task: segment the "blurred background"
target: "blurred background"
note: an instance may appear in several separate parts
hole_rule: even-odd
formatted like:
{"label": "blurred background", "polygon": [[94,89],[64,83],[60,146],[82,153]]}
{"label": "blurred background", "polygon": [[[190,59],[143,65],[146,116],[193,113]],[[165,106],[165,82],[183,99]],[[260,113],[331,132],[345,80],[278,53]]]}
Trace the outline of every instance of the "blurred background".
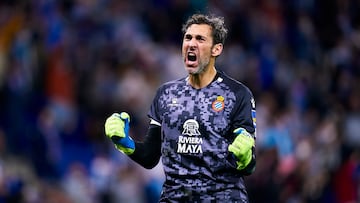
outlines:
{"label": "blurred background", "polygon": [[111,143],[105,137],[103,127],[106,118],[115,111],[128,111],[132,117],[131,132],[138,140],[144,137],[148,124],[147,113],[156,90],[161,83],[186,75],[181,58],[182,25],[188,16],[196,12],[210,12],[223,16],[230,31],[223,54],[218,58],[217,67],[247,85],[253,91],[257,104],[257,168],[253,175],[245,178],[252,203],[354,203],[360,201],[360,32],[360,1],[354,0],[110,0],[1,0],[0,11],[0,202],[51,203],[102,203],[125,202],[130,203],[157,202],[164,179],[161,164],[151,170],[143,169],[115,150]]}

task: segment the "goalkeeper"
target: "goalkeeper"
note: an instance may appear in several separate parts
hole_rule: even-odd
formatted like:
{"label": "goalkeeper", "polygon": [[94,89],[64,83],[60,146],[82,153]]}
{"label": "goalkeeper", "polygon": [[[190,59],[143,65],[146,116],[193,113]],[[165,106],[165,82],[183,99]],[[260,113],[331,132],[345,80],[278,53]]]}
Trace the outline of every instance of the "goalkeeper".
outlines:
{"label": "goalkeeper", "polygon": [[108,118],[105,123],[105,134],[114,144],[116,148],[144,167],[149,169],[157,165],[161,157],[166,178],[163,187],[160,202],[249,202],[243,176],[249,175],[254,171],[256,162],[255,157],[255,102],[251,92],[244,84],[231,78],[219,69],[215,68],[216,58],[222,53],[227,31],[222,17],[195,14],[189,18],[183,26],[182,56],[188,76],[164,84],[158,89],[148,114],[150,121],[147,133],[143,141],[134,141],[129,133],[131,118],[126,112],[115,113]]}

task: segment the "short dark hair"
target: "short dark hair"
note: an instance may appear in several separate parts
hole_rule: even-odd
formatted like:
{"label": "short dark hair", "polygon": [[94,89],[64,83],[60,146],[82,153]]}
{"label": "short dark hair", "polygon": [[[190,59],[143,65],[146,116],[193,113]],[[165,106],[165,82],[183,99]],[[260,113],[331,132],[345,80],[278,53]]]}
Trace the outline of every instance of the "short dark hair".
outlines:
{"label": "short dark hair", "polygon": [[224,44],[227,36],[228,31],[226,27],[224,22],[224,18],[222,17],[211,15],[199,14],[195,14],[188,18],[188,19],[184,25],[183,24],[182,30],[183,34],[185,34],[187,29],[193,24],[206,24],[212,27],[212,30],[213,44],[221,43]]}

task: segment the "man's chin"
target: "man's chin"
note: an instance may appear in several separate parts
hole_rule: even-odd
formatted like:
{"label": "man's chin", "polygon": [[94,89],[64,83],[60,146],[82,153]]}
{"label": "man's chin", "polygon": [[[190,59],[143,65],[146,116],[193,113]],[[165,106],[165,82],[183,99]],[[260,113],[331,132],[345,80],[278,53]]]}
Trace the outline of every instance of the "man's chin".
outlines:
{"label": "man's chin", "polygon": [[190,74],[198,74],[199,70],[198,67],[185,67],[186,71]]}

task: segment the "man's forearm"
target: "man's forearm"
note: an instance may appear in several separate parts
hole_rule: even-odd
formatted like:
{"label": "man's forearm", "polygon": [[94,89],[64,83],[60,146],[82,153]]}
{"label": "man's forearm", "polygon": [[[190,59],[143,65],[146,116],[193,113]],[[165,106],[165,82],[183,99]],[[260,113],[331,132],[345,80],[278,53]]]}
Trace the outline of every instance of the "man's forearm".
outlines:
{"label": "man's forearm", "polygon": [[150,169],[156,166],[158,163],[160,159],[161,153],[161,127],[156,125],[150,125],[148,129],[147,134],[144,141],[142,142],[135,142],[135,150],[133,154],[129,155],[130,158],[145,168]]}

